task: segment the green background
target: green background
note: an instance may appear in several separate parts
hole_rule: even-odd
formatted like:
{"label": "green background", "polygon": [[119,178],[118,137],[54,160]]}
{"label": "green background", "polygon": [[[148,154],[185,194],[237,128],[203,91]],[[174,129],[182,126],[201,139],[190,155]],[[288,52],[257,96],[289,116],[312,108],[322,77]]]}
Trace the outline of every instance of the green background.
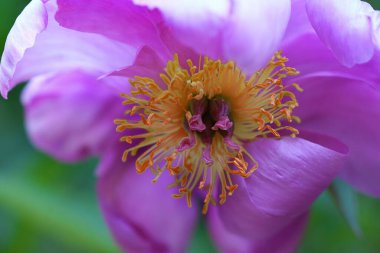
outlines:
{"label": "green background", "polygon": [[[97,162],[95,158],[78,164],[63,164],[50,158],[33,148],[26,136],[23,120],[23,110],[18,99],[23,86],[21,85],[11,92],[7,101],[0,99],[0,247],[0,253],[54,253],[119,252],[112,240],[103,221],[96,201],[94,168]],[[338,187],[339,199],[344,212],[338,211],[331,195],[326,192],[316,201],[312,208],[311,219],[300,248],[299,253],[317,253],[321,252],[346,253],[380,253],[380,200],[372,199],[356,193],[340,183]],[[29,1],[23,0],[0,0],[0,46],[1,52],[7,34],[17,16]],[[202,220],[193,238],[189,253],[216,252],[207,234]],[[379,9],[379,2],[372,1],[373,6]]]}

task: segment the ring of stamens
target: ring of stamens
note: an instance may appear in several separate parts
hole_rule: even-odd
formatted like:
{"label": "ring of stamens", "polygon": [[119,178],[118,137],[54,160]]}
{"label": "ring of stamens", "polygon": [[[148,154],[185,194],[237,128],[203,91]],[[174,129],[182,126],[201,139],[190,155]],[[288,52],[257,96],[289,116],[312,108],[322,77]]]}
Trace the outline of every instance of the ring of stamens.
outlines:
{"label": "ring of stamens", "polygon": [[295,137],[298,133],[297,129],[282,123],[301,120],[291,113],[298,105],[295,95],[288,88],[293,87],[301,92],[300,87],[296,84],[283,85],[282,79],[290,75],[298,75],[296,69],[284,66],[287,60],[277,52],[267,65],[249,78],[232,62],[223,63],[219,60],[211,60],[206,57],[200,59],[197,67],[188,59],[186,68],[181,66],[177,54],[167,65],[164,73],[160,75],[162,80],[154,80],[150,78],[137,76],[130,82],[133,88],[130,94],[121,94],[125,99],[123,103],[128,106],[127,119],[115,119],[119,133],[128,129],[144,129],[143,133],[123,136],[120,140],[132,144],[136,139],[140,140],[135,145],[125,151],[122,158],[125,162],[130,155],[136,155],[138,150],[143,149],[136,161],[137,172],[141,173],[150,168],[155,176],[152,182],[156,182],[165,170],[176,177],[171,187],[179,186],[179,193],[172,195],[176,198],[186,197],[188,205],[191,206],[192,194],[196,188],[206,191],[202,213],[207,213],[209,203],[216,204],[215,195],[217,193],[220,205],[225,203],[227,195],[231,195],[239,185],[233,183],[233,174],[247,179],[258,167],[258,163],[244,147],[244,143],[260,137],[270,137],[279,138],[285,135]]}

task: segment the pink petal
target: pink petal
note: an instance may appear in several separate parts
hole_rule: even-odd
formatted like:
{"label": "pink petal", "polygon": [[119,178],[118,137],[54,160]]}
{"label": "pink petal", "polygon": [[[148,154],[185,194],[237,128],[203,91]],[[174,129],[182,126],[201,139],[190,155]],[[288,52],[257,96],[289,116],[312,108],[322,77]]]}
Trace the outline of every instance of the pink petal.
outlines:
{"label": "pink petal", "polygon": [[279,50],[279,46],[287,26],[290,14],[290,0],[282,0],[284,1],[272,0],[263,1],[261,0],[252,0],[250,1],[234,1],[229,22],[223,30],[223,45],[224,57],[228,60],[233,60],[249,74],[264,66],[265,63],[273,56],[274,52]]}
{"label": "pink petal", "polygon": [[[169,55],[165,53],[158,52],[147,46],[143,46],[138,52],[134,62],[129,66],[120,68],[100,77],[100,79],[105,77],[109,78],[114,76],[121,77],[134,78],[135,76],[148,77],[154,80],[158,84],[162,87],[166,87],[159,74],[165,73],[165,69],[167,61],[173,60],[173,55]],[[187,66],[186,59],[192,59],[194,63],[195,55],[193,51],[187,48],[183,47],[179,54],[179,61],[182,66]],[[118,87],[121,92],[125,92],[129,88],[124,85],[120,83],[120,78],[117,83],[118,83]],[[169,43],[173,46],[179,46],[175,40],[173,40]]]}
{"label": "pink petal", "polygon": [[26,50],[34,45],[37,35],[45,29],[47,25],[47,11],[46,11],[43,3],[39,0],[32,0],[17,19],[9,34],[4,48],[4,52],[1,59],[0,76],[0,89],[1,95],[5,98],[7,97],[7,93],[11,87],[10,81],[15,71],[17,65],[22,59]]}
{"label": "pink petal", "polygon": [[[113,39],[138,47],[146,44],[156,49],[162,48],[158,30],[157,31],[156,23],[160,22],[161,18],[158,12],[150,12],[147,8],[134,5],[131,0],[90,0],[86,1],[68,0],[57,0],[59,8],[56,17],[61,26],[79,31],[101,34]],[[80,12],[80,18],[77,17]]]}
{"label": "pink petal", "polygon": [[274,235],[258,240],[249,237],[245,237],[230,231],[223,225],[223,217],[220,216],[216,209],[213,209],[209,215],[208,223],[212,237],[220,252],[227,253],[292,253],[296,252],[297,247],[305,228],[308,219],[308,215],[304,214],[291,220],[291,223]]}
{"label": "pink petal", "polygon": [[[138,5],[133,5],[132,1],[124,0],[119,1],[113,0],[102,1],[94,0],[84,3],[73,0],[58,0],[59,8],[57,19],[60,24],[66,27],[81,31],[97,33],[137,46],[147,45],[158,51],[164,51],[168,48],[173,52],[181,51],[181,47],[174,50],[167,44],[174,39],[178,39],[178,43],[194,49],[198,54],[205,54],[215,58],[222,58],[226,60],[233,60],[250,73],[263,66],[278,48],[280,42],[285,31],[290,13],[290,0],[278,1],[273,0],[267,1],[220,1],[217,5],[213,2],[197,1],[181,1],[176,4],[168,4],[163,1],[135,1]],[[166,33],[171,34],[171,39],[164,39]],[[82,19],[75,17],[80,11]],[[191,4],[193,8],[183,8]],[[156,8],[150,11],[147,7]]]}
{"label": "pink petal", "polygon": [[348,0],[343,3],[338,0],[307,0],[306,4],[308,15],[312,24],[322,41],[332,50],[334,54],[342,64],[348,67],[367,62],[372,58],[376,47],[374,41],[376,36],[375,33],[379,26],[378,21],[375,29],[376,21],[379,17],[377,13],[368,3],[358,0]]}
{"label": "pink petal", "polygon": [[[315,33],[314,29],[311,25],[306,10],[305,0],[291,0],[291,13],[287,28],[284,37],[282,44],[287,44],[291,42],[295,39],[302,35],[304,35],[310,33]],[[282,47],[279,48],[282,50]]]}
{"label": "pink petal", "polygon": [[184,200],[172,199],[171,194],[176,193],[177,189],[168,189],[167,186],[172,182],[173,178],[165,173],[159,178],[158,183],[152,183],[154,175],[148,171],[142,174],[137,174],[135,170],[133,159],[127,163],[121,163],[122,150],[114,149],[105,158],[106,160],[101,165],[100,171],[106,171],[99,177],[98,186],[98,191],[101,207],[106,220],[117,242],[125,252],[135,253],[144,253],[159,252],[172,253],[185,252],[193,230],[195,228],[197,216],[197,207],[188,208]]}
{"label": "pink petal", "polygon": [[156,81],[160,81],[160,73],[163,73],[166,64],[160,56],[152,49],[150,47],[144,46],[138,53],[133,64],[130,66],[121,68],[110,73],[105,76],[118,76],[129,77],[140,76],[152,78]]}
{"label": "pink petal", "polygon": [[373,15],[371,15],[372,28],[373,32],[373,39],[376,46],[379,51],[380,49],[380,11],[376,11]]}
{"label": "pink petal", "polygon": [[302,124],[301,126],[297,123],[294,127],[298,127],[299,133],[297,136],[298,137],[311,142],[315,143],[331,150],[333,150],[339,153],[347,155],[349,151],[349,150],[348,146],[343,143],[339,140],[335,138],[328,135],[323,134],[314,132],[311,132],[302,128]]}
{"label": "pink petal", "polygon": [[[34,34],[35,43],[30,46],[18,59],[12,59],[2,62],[2,68],[10,68],[14,71],[6,75],[1,73],[1,84],[8,84],[7,88],[3,91],[7,91],[19,83],[41,74],[70,69],[75,68],[80,68],[101,73],[105,73],[114,69],[131,64],[135,56],[135,49],[122,43],[114,41],[99,35],[93,34],[87,34],[67,29],[61,27],[55,22],[54,17],[57,8],[54,1],[50,1],[44,5],[49,17],[47,29],[39,33]],[[9,45],[21,49],[13,39],[15,33],[11,31],[9,38]],[[24,25],[19,33],[25,33],[32,29],[28,26],[31,23],[28,21],[27,25]],[[13,51],[5,49],[3,58]]]}
{"label": "pink petal", "polygon": [[294,113],[302,118],[302,122],[299,128],[314,132],[329,135],[341,141],[349,147],[349,151],[345,167],[341,174],[342,178],[346,180],[354,186],[363,192],[377,196],[380,196],[380,168],[379,170],[380,160],[379,154],[380,146],[380,135],[378,127],[380,123],[380,112],[379,108],[380,98],[380,93],[378,89],[365,82],[345,78],[333,77],[313,77],[301,79],[297,83],[302,83],[304,88],[304,92],[298,96],[299,106]]}
{"label": "pink petal", "polygon": [[306,33],[296,37],[292,40],[287,42],[282,45],[283,55],[289,58],[288,65],[295,68],[300,71],[300,75],[295,79],[304,77],[333,76],[345,77],[362,81],[380,84],[380,75],[377,74],[380,72],[380,52],[376,52],[371,60],[364,64],[355,65],[354,67],[348,68],[344,66],[335,58],[333,54],[320,40],[316,34],[312,33]]}
{"label": "pink petal", "polygon": [[232,1],[224,0],[214,0],[210,1],[196,0],[181,0],[177,1],[155,0],[151,1],[143,0],[134,0],[134,3],[143,6],[147,6],[151,9],[157,8],[162,14],[168,26],[170,26],[174,36],[183,44],[194,49],[199,53],[215,58],[220,58],[221,52],[222,54],[221,34],[228,18],[230,14],[230,10]]}
{"label": "pink petal", "polygon": [[113,121],[122,115],[123,106],[121,104],[121,98],[103,81],[97,81],[95,75],[79,70],[71,70],[57,74],[53,74],[36,77],[29,83],[23,93],[22,100],[25,109],[26,125],[27,131],[33,143],[40,149],[50,154],[59,159],[67,161],[73,161],[85,158],[90,155],[97,155],[103,152],[110,143],[117,142],[117,138]]}
{"label": "pink petal", "polygon": [[[294,248],[301,232],[303,225],[295,229],[297,221],[303,223],[301,218],[308,210],[310,205],[329,184],[340,171],[346,156],[342,154],[318,145],[299,138],[285,138],[278,141],[268,139],[258,140],[249,144],[248,148],[250,152],[259,163],[259,168],[247,179],[234,178],[235,182],[239,184],[239,188],[235,191],[234,195],[228,199],[224,205],[218,207],[217,214],[218,218],[223,225],[211,226],[212,234],[217,235],[221,233],[234,234],[245,245],[240,252],[265,252],[264,247],[268,247],[266,252],[270,252],[270,248],[276,245],[266,245],[262,243],[282,236],[294,226],[294,234],[289,232],[289,238],[293,238],[289,243],[289,250]],[[220,247],[232,247],[233,245],[221,242]],[[224,227],[225,231],[215,231]],[[225,252],[234,252],[231,248]],[[235,249],[239,252],[239,244]]]}
{"label": "pink petal", "polygon": [[[150,1],[142,0],[135,0],[134,2],[139,4],[157,8],[162,14],[167,26],[169,27],[173,37],[179,40],[183,45],[194,49],[198,54],[220,59],[236,61],[246,72],[251,73],[260,68],[271,58],[278,47],[286,28],[290,13],[290,1],[277,1],[273,0],[269,1],[262,1],[258,0],[250,1],[190,1],[186,0],[178,1],[174,4],[161,0]],[[163,41],[166,43],[170,40]]]}
{"label": "pink petal", "polygon": [[264,213],[278,216],[297,215],[305,212],[318,195],[323,191],[341,170],[346,157],[345,154],[340,153],[299,138],[288,138],[290,137],[279,140],[264,140],[259,143],[254,142],[248,147],[250,151],[257,160],[261,168],[249,178],[245,180],[247,189],[251,199],[255,206]]}
{"label": "pink petal", "polygon": [[[197,63],[199,58],[190,47],[182,43],[180,37],[162,20],[161,13],[157,10],[149,10],[147,7],[134,5],[131,0],[105,0],[93,0],[85,2],[70,0],[58,0],[59,7],[56,18],[60,25],[67,28],[83,32],[99,34],[108,38],[114,39],[140,49],[145,46],[153,50],[163,59],[165,63],[172,58],[175,53],[179,54],[181,62],[186,64],[186,60],[190,59]],[[114,68],[114,69],[129,65],[128,63]],[[76,18],[78,13],[81,13],[81,19]],[[124,58],[119,56],[120,60]]]}

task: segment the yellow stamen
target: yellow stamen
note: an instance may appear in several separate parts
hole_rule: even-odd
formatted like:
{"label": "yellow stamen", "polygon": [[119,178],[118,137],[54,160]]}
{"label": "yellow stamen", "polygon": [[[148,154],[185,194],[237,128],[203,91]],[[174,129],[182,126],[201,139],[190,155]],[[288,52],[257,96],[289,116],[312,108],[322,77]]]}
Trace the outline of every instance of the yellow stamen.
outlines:
{"label": "yellow stamen", "polygon": [[[284,85],[282,79],[290,75],[298,75],[296,69],[284,66],[288,59],[277,53],[265,67],[249,78],[232,62],[223,63],[219,60],[211,60],[207,57],[201,58],[197,67],[191,60],[187,60],[187,66],[181,67],[177,54],[173,60],[168,62],[164,72],[160,76],[164,85],[162,86],[153,79],[138,76],[130,82],[133,88],[130,94],[121,94],[126,100],[122,103],[128,106],[127,114],[129,118],[115,120],[118,132],[140,128],[146,132],[122,137],[121,141],[136,145],[125,150],[122,160],[126,161],[129,155],[136,155],[138,150],[143,149],[143,153],[136,159],[136,171],[142,174],[148,167],[155,176],[152,181],[156,182],[165,170],[176,179],[171,187],[179,186],[179,192],[172,197],[179,198],[186,196],[187,204],[191,206],[192,191],[196,188],[207,191],[202,212],[207,213],[209,203],[216,204],[214,197],[218,196],[220,205],[226,202],[227,196],[231,196],[238,186],[230,175],[238,175],[247,179],[258,167],[258,163],[244,147],[245,142],[268,137],[281,138],[284,134],[294,137],[299,133],[296,128],[281,125],[285,122],[301,121],[291,113],[298,105],[295,95],[287,89],[292,87],[299,91],[303,90],[296,84]],[[217,107],[219,102],[229,110],[226,114],[220,126],[211,128],[211,124],[217,124],[215,119],[204,119],[206,117],[222,117],[214,112],[206,112],[211,105],[202,105],[202,101]],[[195,123],[196,110],[194,105],[198,105],[203,114]],[[204,120],[207,125],[197,126],[199,120],[202,125]],[[216,100],[223,97],[222,102]]]}

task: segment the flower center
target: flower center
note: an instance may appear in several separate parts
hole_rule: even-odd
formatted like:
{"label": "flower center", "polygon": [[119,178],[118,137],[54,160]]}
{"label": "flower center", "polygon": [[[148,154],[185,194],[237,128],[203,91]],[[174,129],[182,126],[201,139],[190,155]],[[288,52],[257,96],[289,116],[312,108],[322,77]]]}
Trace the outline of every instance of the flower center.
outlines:
{"label": "flower center", "polygon": [[283,124],[284,122],[299,121],[298,117],[292,115],[292,111],[298,104],[295,96],[288,88],[293,87],[301,92],[300,87],[296,84],[283,85],[282,79],[290,75],[298,75],[296,69],[284,66],[287,59],[277,53],[265,67],[249,78],[232,62],[223,63],[219,60],[211,60],[206,57],[200,59],[197,67],[188,59],[186,68],[181,66],[177,54],[173,61],[169,61],[165,69],[165,74],[161,74],[161,80],[154,80],[147,77],[137,77],[129,82],[134,87],[130,94],[121,94],[125,99],[124,104],[128,105],[127,118],[115,120],[119,132],[129,129],[144,129],[143,133],[124,136],[120,140],[131,144],[136,139],[140,139],[136,144],[124,152],[122,161],[126,161],[129,155],[136,155],[138,150],[143,149],[136,161],[137,172],[141,173],[149,168],[155,176],[153,182],[157,181],[161,174],[167,171],[176,178],[170,187],[179,186],[179,193],[172,195],[177,198],[186,197],[188,205],[191,206],[191,200],[195,187],[206,192],[202,212],[206,215],[209,203],[216,204],[216,195],[222,205],[228,196],[232,194],[239,185],[233,183],[233,174],[247,178],[258,168],[258,164],[251,154],[245,149],[244,144],[257,138],[280,137],[286,135],[294,137],[299,133],[295,128]]}

